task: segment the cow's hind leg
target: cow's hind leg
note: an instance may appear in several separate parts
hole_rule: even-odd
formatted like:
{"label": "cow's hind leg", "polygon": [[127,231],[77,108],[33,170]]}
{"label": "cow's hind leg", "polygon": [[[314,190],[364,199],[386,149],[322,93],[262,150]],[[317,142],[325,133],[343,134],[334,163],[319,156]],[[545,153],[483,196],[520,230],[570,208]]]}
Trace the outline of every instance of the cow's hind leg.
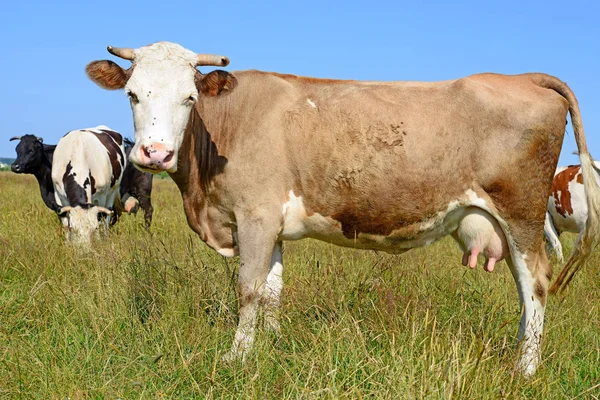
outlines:
{"label": "cow's hind leg", "polygon": [[544,235],[547,241],[547,250],[548,254],[553,253],[557,256],[558,261],[562,264],[564,260],[562,245],[559,239],[559,234],[555,228],[550,215],[547,211],[546,215],[544,227]]}
{"label": "cow's hind leg", "polygon": [[523,374],[529,376],[535,373],[540,361],[544,316],[548,287],[551,271],[544,247],[540,244],[538,251],[519,252],[516,248],[511,249],[511,257],[507,261],[516,283],[519,295],[522,315],[519,328],[518,337],[521,352],[518,367]]}

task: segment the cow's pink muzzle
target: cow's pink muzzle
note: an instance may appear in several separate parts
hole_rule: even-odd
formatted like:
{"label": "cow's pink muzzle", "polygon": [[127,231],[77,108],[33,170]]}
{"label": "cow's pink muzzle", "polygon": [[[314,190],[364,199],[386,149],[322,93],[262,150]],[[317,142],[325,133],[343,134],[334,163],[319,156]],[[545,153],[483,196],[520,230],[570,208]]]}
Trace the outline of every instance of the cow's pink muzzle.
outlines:
{"label": "cow's pink muzzle", "polygon": [[176,161],[174,157],[174,150],[168,148],[163,144],[154,142],[148,145],[144,145],[140,146],[138,161],[136,162],[139,166],[155,170],[172,170]]}

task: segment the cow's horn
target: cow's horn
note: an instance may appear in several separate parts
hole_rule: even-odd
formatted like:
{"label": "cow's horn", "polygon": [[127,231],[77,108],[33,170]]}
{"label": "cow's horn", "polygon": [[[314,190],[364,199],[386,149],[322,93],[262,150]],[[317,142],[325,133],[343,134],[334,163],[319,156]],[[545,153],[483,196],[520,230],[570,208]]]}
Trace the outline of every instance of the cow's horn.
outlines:
{"label": "cow's horn", "polygon": [[63,214],[71,211],[74,208],[71,206],[63,206],[65,207],[61,207],[59,211],[59,214]]}
{"label": "cow's horn", "polygon": [[21,136],[14,136],[10,138],[9,141],[17,140],[21,140]]}
{"label": "cow's horn", "polygon": [[133,61],[134,57],[134,50],[130,48],[121,48],[109,46],[107,48],[108,52],[118,57],[128,60]]}
{"label": "cow's horn", "polygon": [[41,142],[43,142],[43,138],[41,137],[36,137],[37,140]]}
{"label": "cow's horn", "polygon": [[223,56],[207,54],[197,54],[196,66],[221,66],[223,67],[229,65],[229,60],[227,57]]}
{"label": "cow's horn", "polygon": [[108,215],[112,215],[113,213],[113,211],[101,206],[97,206],[98,211],[102,213],[104,213]]}

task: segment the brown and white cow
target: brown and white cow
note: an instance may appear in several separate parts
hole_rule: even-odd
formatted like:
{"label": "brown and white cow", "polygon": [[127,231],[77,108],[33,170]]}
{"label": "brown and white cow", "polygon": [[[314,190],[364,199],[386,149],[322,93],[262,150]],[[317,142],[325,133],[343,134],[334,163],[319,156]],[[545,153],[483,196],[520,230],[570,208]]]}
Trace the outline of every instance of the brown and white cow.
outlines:
{"label": "brown and white cow", "polygon": [[[583,182],[583,177],[581,165],[572,165],[565,167],[559,167],[556,171],[553,182],[552,189],[548,202],[548,209],[544,231],[546,237],[548,241],[550,249],[555,253],[561,263],[563,259],[562,247],[559,238],[561,232],[568,232],[579,233],[584,230],[588,216],[588,207],[586,195]],[[600,162],[594,162],[596,169],[600,168]],[[597,171],[594,176],[598,177]]]}
{"label": "brown and white cow", "polygon": [[[500,226],[511,255],[506,259],[516,281],[523,312],[518,336],[523,342],[519,367],[526,374],[534,373],[539,362],[544,313],[551,270],[547,260],[542,237],[548,195],[561,148],[566,114],[570,111],[585,177],[593,172],[576,97],[564,82],[544,74],[505,75],[483,74],[441,82],[366,82],[319,79],[250,70],[231,73],[219,70],[204,75],[195,68],[203,65],[226,66],[227,57],[197,54],[174,43],[162,42],[135,49],[107,48],[113,54],[133,62],[128,70],[111,61],[93,61],[86,68],[89,77],[105,89],[124,89],[130,98],[135,128],[135,145],[129,159],[141,169],[155,172],[167,170],[180,189],[189,226],[210,246],[224,256],[241,255],[238,283],[241,316],[230,356],[243,356],[253,345],[258,308],[264,305],[266,325],[278,330],[277,311],[282,283],[282,241],[312,237],[343,246],[401,253],[431,243],[456,231],[471,206],[484,210]],[[600,215],[589,212],[585,234],[566,269],[575,270],[598,240]],[[593,180],[585,180],[589,203],[600,203],[600,190]],[[475,243],[470,227],[466,247]]]}

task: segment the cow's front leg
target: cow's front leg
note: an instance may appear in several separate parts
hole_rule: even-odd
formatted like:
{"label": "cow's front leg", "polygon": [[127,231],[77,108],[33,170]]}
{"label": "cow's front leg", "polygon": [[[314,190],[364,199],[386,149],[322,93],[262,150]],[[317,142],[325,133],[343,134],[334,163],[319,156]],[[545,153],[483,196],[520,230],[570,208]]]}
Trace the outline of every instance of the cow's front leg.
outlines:
{"label": "cow's front leg", "polygon": [[61,222],[63,226],[63,230],[65,235],[65,240],[68,241],[70,240],[70,227],[69,218],[66,212],[63,214],[59,214],[59,219]]}
{"label": "cow's front leg", "polygon": [[102,233],[105,235],[107,235],[109,231],[109,229],[111,225],[112,214],[105,214],[103,217],[103,224],[104,228]]}
{"label": "cow's front leg", "polygon": [[140,206],[143,209],[144,213],[145,227],[146,231],[150,232],[150,228],[152,220],[153,211],[153,207],[151,203],[151,200],[149,196],[142,195],[139,200]]}
{"label": "cow's front leg", "polygon": [[242,358],[251,350],[254,340],[259,308],[261,304],[268,303],[270,309],[268,319],[271,326],[277,329],[278,325],[272,306],[279,303],[279,294],[281,290],[281,247],[277,240],[277,236],[280,226],[280,222],[266,219],[254,219],[250,221],[238,221],[238,243],[240,254],[240,264],[238,280],[239,312],[239,321],[231,351],[225,359]]}

